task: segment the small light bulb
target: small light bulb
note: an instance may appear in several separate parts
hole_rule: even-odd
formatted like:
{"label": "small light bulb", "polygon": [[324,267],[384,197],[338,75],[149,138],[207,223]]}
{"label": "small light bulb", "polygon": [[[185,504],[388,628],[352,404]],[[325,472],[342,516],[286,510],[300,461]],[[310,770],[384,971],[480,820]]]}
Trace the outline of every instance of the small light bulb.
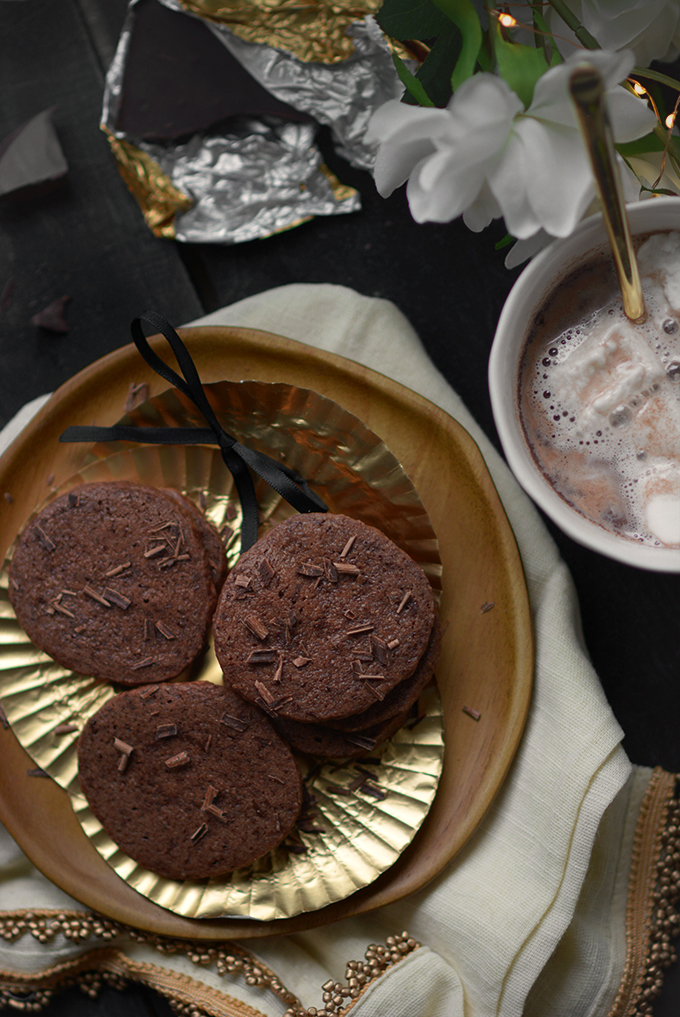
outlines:
{"label": "small light bulb", "polygon": [[633,81],[633,88],[637,95],[641,96],[645,95],[647,90],[637,81]]}
{"label": "small light bulb", "polygon": [[666,127],[670,129],[674,126],[676,115],[675,113],[671,113],[666,117],[665,122]]}
{"label": "small light bulb", "polygon": [[500,24],[504,27],[508,28],[513,27],[517,24],[516,20],[513,16],[508,13],[503,13],[498,16]]}

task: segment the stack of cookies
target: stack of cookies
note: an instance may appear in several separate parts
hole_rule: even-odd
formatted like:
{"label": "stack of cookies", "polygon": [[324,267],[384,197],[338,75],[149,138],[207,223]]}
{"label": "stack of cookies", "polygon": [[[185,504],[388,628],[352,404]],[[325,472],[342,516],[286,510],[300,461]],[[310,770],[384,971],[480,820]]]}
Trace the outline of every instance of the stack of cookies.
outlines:
{"label": "stack of cookies", "polygon": [[[221,538],[194,504],[179,493],[126,482],[86,484],[52,501],[23,531],[13,555],[9,594],[18,621],[35,644],[68,669],[131,688],[116,695],[87,722],[78,742],[79,781],[93,811],[116,844],[141,865],[164,877],[181,880],[220,877],[257,859],[284,840],[296,822],[302,804],[302,781],[293,751],[318,757],[345,759],[368,754],[404,724],[411,707],[432,676],[442,640],[433,594],[422,569],[380,531],[346,516],[316,513],[296,516],[278,525],[241,557],[229,576]],[[204,648],[212,624],[217,657],[224,674],[223,688],[203,681],[164,684],[180,676]]]}
{"label": "stack of cookies", "polygon": [[245,699],[265,709],[284,738],[298,751],[329,758],[359,756],[373,749],[405,722],[408,711],[432,676],[440,648],[440,628],[432,590],[421,568],[379,530],[347,516],[315,513],[293,517],[277,526],[241,557],[224,584],[213,622],[215,651],[227,684]]}

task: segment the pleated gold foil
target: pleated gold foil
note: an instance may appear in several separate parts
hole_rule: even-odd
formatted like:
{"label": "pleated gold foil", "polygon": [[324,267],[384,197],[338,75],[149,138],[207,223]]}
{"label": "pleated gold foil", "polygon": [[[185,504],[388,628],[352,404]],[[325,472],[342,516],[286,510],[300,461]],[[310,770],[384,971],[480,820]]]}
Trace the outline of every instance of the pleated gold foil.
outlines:
{"label": "pleated gold foil", "polygon": [[156,236],[171,239],[175,238],[175,229],[174,220],[176,215],[188,211],[193,205],[192,198],[177,189],[155,160],[145,152],[127,140],[117,138],[103,124],[101,128],[106,135],[119,169],[120,175],[141,209],[147,226]]}
{"label": "pleated gold foil", "polygon": [[335,0],[328,2],[317,0],[302,4],[296,0],[207,0],[179,0],[187,11],[227,26],[238,37],[247,41],[287,50],[304,62],[313,61],[330,64],[347,59],[354,51],[354,44],[345,31],[354,22],[362,19],[367,14],[375,14],[381,6],[383,0]]}
{"label": "pleated gold foil", "polygon": [[[0,700],[15,734],[35,763],[70,793],[76,815],[95,848],[125,881],[156,903],[186,917],[240,916],[264,920],[288,917],[340,900],[373,881],[396,860],[418,831],[436,793],[443,757],[443,725],[440,699],[433,688],[421,696],[418,722],[399,731],[361,766],[373,776],[357,787],[356,763],[311,768],[309,760],[301,759],[308,789],[316,800],[315,832],[295,831],[296,851],[282,847],[225,879],[182,883],[164,879],[144,869],[117,848],[91,812],[78,786],[77,736],[86,722],[116,691],[111,684],[69,672],[36,648],[19,626],[8,598],[10,551],[0,574]],[[204,388],[223,427],[243,443],[282,460],[306,478],[334,511],[354,516],[383,530],[424,568],[437,595],[441,587],[441,566],[436,538],[424,508],[406,474],[384,443],[354,416],[319,394],[287,385],[221,382]],[[222,533],[228,559],[232,566],[239,556],[241,511],[231,477],[216,447],[115,444],[94,446],[85,466],[50,498],[85,482],[124,479],[180,490],[193,498]],[[204,426],[194,406],[174,388],[140,406],[119,422],[141,425]],[[295,512],[264,482],[255,480],[264,531]],[[211,645],[178,680],[202,679],[221,684],[223,678]]]}

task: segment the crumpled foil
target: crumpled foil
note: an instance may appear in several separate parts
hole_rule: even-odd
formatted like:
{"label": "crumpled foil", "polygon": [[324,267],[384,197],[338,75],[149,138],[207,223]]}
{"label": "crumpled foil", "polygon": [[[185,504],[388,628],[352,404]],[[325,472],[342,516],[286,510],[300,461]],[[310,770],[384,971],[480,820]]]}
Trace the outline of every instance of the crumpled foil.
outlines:
{"label": "crumpled foil", "polygon": [[[308,757],[299,757],[308,790],[315,798],[316,816],[293,831],[294,848],[285,844],[250,866],[218,880],[181,882],[164,879],[140,866],[118,849],[91,811],[78,784],[77,738],[85,722],[116,693],[112,684],[70,672],[34,646],[18,624],[8,597],[10,551],[0,574],[0,700],[13,731],[31,758],[70,794],[73,808],[92,845],[126,883],[161,906],[188,918],[247,917],[267,921],[316,910],[371,883],[394,862],[416,834],[434,799],[443,763],[443,716],[438,692],[432,687],[421,696],[417,722],[406,725],[359,765],[373,776],[357,785],[356,763],[313,766]],[[206,394],[223,427],[239,440],[285,462],[311,483],[333,510],[358,517],[384,531],[422,566],[436,594],[441,590],[441,564],[437,541],[424,506],[406,473],[386,445],[355,416],[320,394],[293,386],[248,381],[205,385]],[[83,468],[48,500],[84,482],[128,479],[183,491],[197,503],[222,533],[230,565],[239,557],[241,510],[233,482],[217,447],[119,444],[94,446]],[[195,405],[174,388],[133,409],[120,423],[142,426],[197,426]],[[260,477],[254,479],[264,529],[295,513]],[[221,685],[223,676],[211,646],[179,680],[207,680]],[[338,787],[352,790],[338,795]]]}
{"label": "crumpled foil", "polygon": [[[113,140],[126,141],[127,153],[121,173],[140,204],[148,224],[155,234],[189,242],[236,243],[273,235],[317,216],[357,211],[361,206],[360,195],[352,188],[344,187],[323,164],[321,155],[314,143],[315,125],[291,123],[278,118],[237,118],[230,128],[198,133],[182,144],[161,144],[130,137],[116,127],[136,0],[131,1],[115,55],[108,72],[102,110],[102,126]],[[308,63],[285,51],[239,39],[225,26],[206,19],[205,24],[256,80],[278,98],[331,128],[338,152],[354,166],[370,170],[375,158],[375,147],[364,144],[363,138],[371,113],[387,99],[398,97],[403,91],[387,45],[371,16],[347,29],[355,51],[339,64]],[[176,212],[157,224],[157,208],[172,190],[178,194]],[[168,8],[193,17],[178,0],[161,0]],[[139,168],[142,175],[137,179],[129,179]]]}

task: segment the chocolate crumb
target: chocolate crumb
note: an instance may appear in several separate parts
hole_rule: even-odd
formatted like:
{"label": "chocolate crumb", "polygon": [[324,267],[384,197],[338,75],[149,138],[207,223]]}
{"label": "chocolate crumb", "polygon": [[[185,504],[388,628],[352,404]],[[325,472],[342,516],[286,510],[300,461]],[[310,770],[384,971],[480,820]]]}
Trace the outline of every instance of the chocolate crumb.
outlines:
{"label": "chocolate crumb", "polygon": [[156,628],[166,640],[170,641],[176,638],[169,628],[161,621],[156,621],[155,626]]}
{"label": "chocolate crumb", "polygon": [[190,840],[194,843],[196,843],[202,839],[207,833],[209,828],[207,824],[204,823],[191,835]]}
{"label": "chocolate crumb", "polygon": [[249,726],[249,724],[226,713],[219,719],[221,723],[230,728],[241,733],[247,730]]}
{"label": "chocolate crumb", "polygon": [[295,667],[299,669],[305,666],[311,662],[311,658],[302,656],[300,656],[293,659],[293,663]]}
{"label": "chocolate crumb", "polygon": [[147,657],[136,663],[130,666],[132,670],[138,670],[150,666],[155,662],[155,658],[151,657]]}
{"label": "chocolate crumb", "polygon": [[159,685],[151,685],[144,689],[140,694],[140,698],[144,700],[148,699],[156,693],[159,689]]}
{"label": "chocolate crumb", "polygon": [[177,725],[170,723],[166,724],[158,725],[156,732],[156,740],[172,737],[177,735]]}
{"label": "chocolate crumb", "polygon": [[[377,701],[382,701],[385,697],[385,693],[381,692],[378,688],[368,683],[365,687],[367,688]],[[361,677],[366,678],[371,676],[364,675]]]}
{"label": "chocolate crumb", "polygon": [[55,608],[52,606],[47,606],[46,608],[46,612],[50,615],[54,615],[55,613]]}
{"label": "chocolate crumb", "polygon": [[79,730],[78,725],[74,723],[62,723],[53,729],[53,734],[58,735],[62,735],[70,733]]}
{"label": "chocolate crumb", "polygon": [[57,547],[41,526],[35,524],[35,530],[41,542],[46,550],[50,551],[54,551]]}
{"label": "chocolate crumb", "polygon": [[348,540],[344,547],[339,556],[341,560],[342,559],[346,558],[353,546],[356,540],[356,535],[352,535]]}
{"label": "chocolate crumb", "polygon": [[39,767],[31,768],[26,770],[27,776],[32,777],[42,777],[46,778],[50,776],[45,770]]}
{"label": "chocolate crumb", "polygon": [[255,615],[247,615],[244,620],[247,627],[258,639],[265,640],[269,634],[269,631],[265,624],[259,616]]}
{"label": "chocolate crumb", "polygon": [[188,752],[184,751],[176,755],[165,760],[165,764],[168,769],[172,769],[182,767],[191,762]]}
{"label": "chocolate crumb", "polygon": [[83,588],[83,593],[103,606],[109,608],[113,605],[99,594],[88,583]]}
{"label": "chocolate crumb", "polygon": [[495,607],[495,602],[490,602],[486,601],[481,607],[481,613],[486,613]]}
{"label": "chocolate crumb", "polygon": [[406,591],[401,600],[397,608],[396,614],[400,614],[402,612],[411,598],[412,594],[411,591]]}
{"label": "chocolate crumb", "polygon": [[125,610],[130,606],[131,602],[127,597],[108,587],[104,589],[105,598],[120,608]]}
{"label": "chocolate crumb", "polygon": [[479,721],[481,717],[481,713],[475,709],[466,706],[462,706],[462,711],[468,715],[476,721]]}

